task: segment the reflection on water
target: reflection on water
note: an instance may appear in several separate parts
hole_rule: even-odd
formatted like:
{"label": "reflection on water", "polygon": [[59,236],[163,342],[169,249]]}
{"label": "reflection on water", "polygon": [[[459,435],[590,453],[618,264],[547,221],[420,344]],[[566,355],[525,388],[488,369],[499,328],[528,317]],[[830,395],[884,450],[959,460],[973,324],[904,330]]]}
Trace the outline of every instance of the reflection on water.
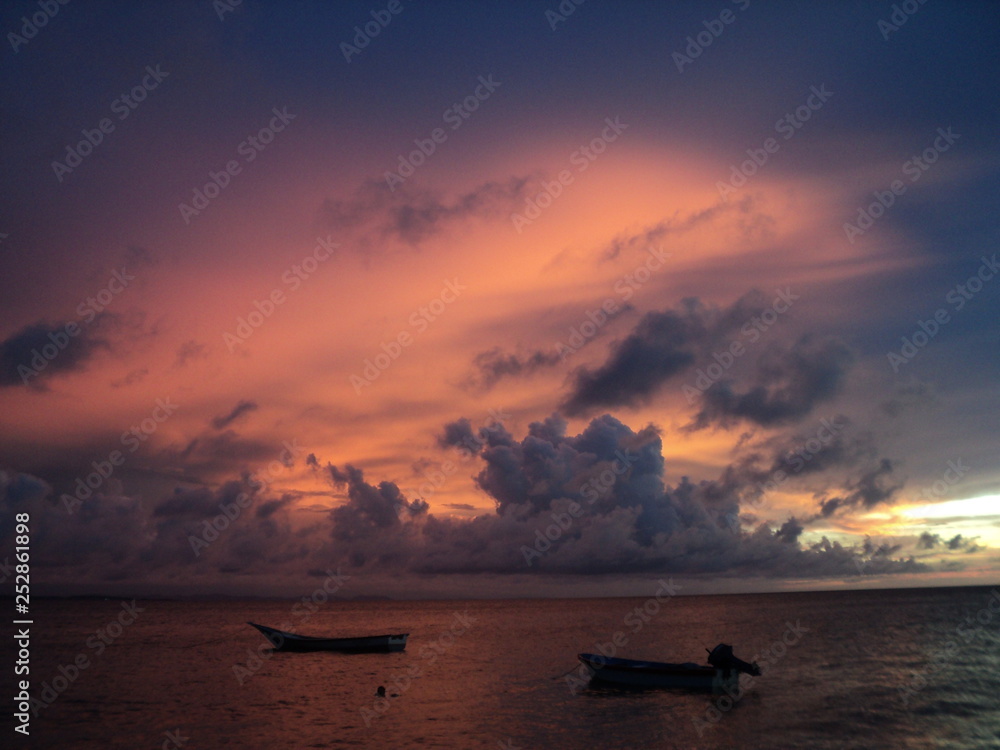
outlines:
{"label": "reflection on water", "polygon": [[[328,603],[299,628],[302,633],[328,636],[410,632],[406,652],[393,654],[275,653],[246,620],[278,625],[288,619],[289,602],[140,602],[144,610],[98,653],[93,636],[113,621],[122,604],[116,601],[46,601],[39,605],[32,646],[33,690],[63,688],[32,724],[32,747],[121,748],[179,746],[195,748],[482,747],[561,748],[694,747],[935,748],[1000,746],[1000,596],[985,588],[672,598],[647,620],[628,619],[642,599]],[[758,678],[743,677],[736,695],[575,686],[575,654],[586,651],[665,661],[704,661],[705,648],[730,642],[740,656],[760,662],[765,674]],[[89,663],[70,680],[65,676],[81,653]],[[387,698],[376,697],[379,684],[387,687]]]}

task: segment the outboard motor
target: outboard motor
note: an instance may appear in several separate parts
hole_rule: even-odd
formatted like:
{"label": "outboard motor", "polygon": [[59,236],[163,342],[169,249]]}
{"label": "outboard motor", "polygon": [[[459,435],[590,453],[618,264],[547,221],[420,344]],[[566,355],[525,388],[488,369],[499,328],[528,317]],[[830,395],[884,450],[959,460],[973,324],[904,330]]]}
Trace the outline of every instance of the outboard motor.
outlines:
{"label": "outboard motor", "polygon": [[754,676],[759,676],[761,672],[756,662],[750,664],[734,656],[732,646],[725,644],[720,644],[710,651],[707,648],[709,655],[707,660],[710,665],[727,673],[731,670],[748,674]]}

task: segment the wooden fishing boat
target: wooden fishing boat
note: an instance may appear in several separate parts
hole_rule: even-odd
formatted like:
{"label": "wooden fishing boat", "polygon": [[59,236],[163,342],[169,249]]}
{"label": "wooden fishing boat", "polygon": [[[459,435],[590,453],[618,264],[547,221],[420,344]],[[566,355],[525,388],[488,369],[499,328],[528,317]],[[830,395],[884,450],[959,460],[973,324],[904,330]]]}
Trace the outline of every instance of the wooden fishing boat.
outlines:
{"label": "wooden fishing boat", "polygon": [[733,690],[737,687],[740,672],[756,676],[761,674],[756,664],[749,664],[733,656],[731,647],[721,644],[708,653],[709,667],[692,663],[671,663],[617,658],[585,653],[578,654],[578,658],[590,671],[592,680],[607,683],[637,687],[666,687],[708,690]]}
{"label": "wooden fishing boat", "polygon": [[287,632],[250,622],[247,622],[265,636],[276,651],[333,651],[355,653],[401,652],[405,649],[408,634],[381,635],[354,637],[329,638],[306,636]]}

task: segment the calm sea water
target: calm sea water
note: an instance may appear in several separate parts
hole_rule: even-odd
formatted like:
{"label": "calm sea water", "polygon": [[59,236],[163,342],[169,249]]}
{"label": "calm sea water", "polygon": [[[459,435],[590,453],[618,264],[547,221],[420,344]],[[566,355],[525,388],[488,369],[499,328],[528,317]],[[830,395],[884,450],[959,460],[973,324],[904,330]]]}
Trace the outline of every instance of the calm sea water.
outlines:
{"label": "calm sea water", "polygon": [[[175,602],[138,600],[139,613],[127,614],[118,600],[47,600],[33,605],[32,675],[34,695],[55,699],[32,720],[30,742],[21,742],[5,709],[3,747],[67,748],[693,748],[1000,748],[1000,589],[976,588],[633,599],[328,603],[309,616],[286,601]],[[743,695],[578,687],[573,670],[577,652],[615,649],[620,656],[676,661],[703,661],[705,649],[721,641],[733,644],[739,657],[761,661],[766,673],[743,687]],[[270,653],[246,619],[276,626],[292,622],[305,634],[411,633],[405,653],[361,655]],[[398,696],[376,701],[379,684]]]}

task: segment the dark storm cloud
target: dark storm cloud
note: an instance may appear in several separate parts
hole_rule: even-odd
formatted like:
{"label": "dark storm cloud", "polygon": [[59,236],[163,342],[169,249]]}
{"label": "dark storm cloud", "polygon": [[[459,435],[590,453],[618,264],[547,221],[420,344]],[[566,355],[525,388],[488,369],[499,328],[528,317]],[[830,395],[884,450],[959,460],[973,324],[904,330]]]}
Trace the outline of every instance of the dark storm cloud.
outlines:
{"label": "dark storm cloud", "polygon": [[259,409],[258,403],[248,400],[240,400],[229,413],[213,418],[211,423],[213,428],[217,430],[221,430],[227,427],[244,414]]}
{"label": "dark storm cloud", "polygon": [[219,490],[214,491],[208,488],[177,488],[170,495],[163,499],[154,507],[153,516],[171,518],[200,518],[214,515],[219,512],[219,504],[235,502],[240,493],[245,490],[244,483],[236,481],[226,482]]}
{"label": "dark storm cloud", "polygon": [[969,554],[976,552],[986,548],[984,546],[976,544],[974,540],[979,538],[978,536],[970,539],[964,539],[958,548],[963,550]]}
{"label": "dark storm cloud", "polygon": [[287,467],[295,463],[285,444],[245,437],[230,428],[221,432],[207,430],[187,442],[183,448],[169,446],[146,458],[147,467],[164,469],[175,476],[183,476],[187,482],[210,483],[214,479],[243,474],[255,465],[264,465],[277,460]]}
{"label": "dark storm cloud", "polygon": [[374,531],[400,525],[402,516],[415,516],[427,512],[428,504],[420,499],[408,502],[395,483],[384,481],[375,486],[364,482],[363,471],[349,464],[342,469],[330,464],[327,468],[333,484],[338,487],[347,487],[348,503],[333,510],[334,532],[338,539],[349,539],[368,536]]}
{"label": "dark storm cloud", "polygon": [[965,537],[961,534],[957,534],[950,539],[944,540],[940,535],[927,532],[923,532],[920,537],[917,545],[919,549],[933,549],[941,545],[952,551],[961,551],[973,553],[984,548],[979,545],[974,542],[978,537],[969,538]]}
{"label": "dark storm cloud", "polygon": [[44,499],[51,494],[52,488],[47,482],[31,475],[23,473],[10,473],[0,470],[0,500],[16,512],[19,507],[26,506],[30,503]]}
{"label": "dark storm cloud", "polygon": [[940,543],[941,539],[940,534],[935,534],[925,531],[920,534],[917,544],[917,549],[932,549]]}
{"label": "dark storm cloud", "polygon": [[562,406],[568,416],[580,416],[595,409],[618,406],[635,406],[647,403],[664,383],[690,367],[724,337],[765,308],[764,296],[754,289],[725,310],[707,306],[695,298],[684,299],[678,309],[647,313],[627,337],[613,343],[607,360],[597,368],[580,367],[574,375],[570,394]]}
{"label": "dark storm cloud", "polygon": [[[526,437],[519,442],[502,430],[492,431],[480,455],[486,465],[476,478],[477,485],[497,502],[497,513],[465,524],[446,523],[431,516],[423,529],[434,532],[434,550],[425,549],[421,569],[430,571],[469,569],[510,570],[526,564],[524,550],[542,548],[548,552],[532,557],[533,569],[575,573],[639,572],[655,570],[675,572],[789,576],[856,575],[858,563],[872,553],[825,541],[804,549],[797,543],[805,524],[792,517],[775,532],[762,524],[752,533],[734,529],[729,519],[740,512],[742,497],[750,489],[740,483],[734,473],[719,481],[681,482],[673,488],[664,486],[661,437],[651,426],[636,433],[608,414],[593,420],[581,434],[567,437],[565,420],[555,415],[542,422],[532,424]],[[921,565],[905,560],[890,560],[880,565],[885,572],[924,569]],[[457,443],[468,437],[468,426],[459,420],[445,431]],[[567,527],[554,534],[550,528],[560,518]],[[570,514],[573,503],[583,512]],[[547,530],[554,539],[539,537]],[[520,549],[521,560],[510,546]],[[462,551],[475,548],[474,556]]]}
{"label": "dark storm cloud", "polygon": [[[842,509],[869,509],[879,504],[890,504],[905,482],[895,474],[899,462],[880,456],[873,433],[868,430],[858,430],[848,417],[839,415],[832,418],[824,418],[794,434],[782,434],[754,442],[744,442],[738,458],[724,469],[717,480],[704,484],[704,498],[738,498],[741,508],[729,510],[725,520],[733,526],[740,520],[753,524],[758,518],[747,510],[762,508],[768,493],[778,489],[806,491],[819,498],[816,515],[794,519],[794,525],[785,527],[785,532],[823,519]],[[835,497],[828,497],[831,485],[844,488]]]}
{"label": "dark storm cloud", "polygon": [[266,501],[259,506],[256,510],[256,517],[263,519],[268,518],[280,510],[287,507],[295,501],[294,495],[286,494],[279,499]]}
{"label": "dark storm cloud", "polygon": [[443,433],[438,438],[438,443],[440,447],[453,447],[475,445],[476,441],[476,435],[472,427],[471,421],[467,418],[463,417],[451,423],[447,423],[444,427]]}
{"label": "dark storm cloud", "polygon": [[[136,562],[136,550],[149,541],[143,530],[145,512],[140,504],[128,498],[95,492],[71,515],[42,479],[21,473],[0,471],[0,513],[12,521],[16,513],[29,512],[32,532],[31,557],[35,569],[46,569],[50,575],[64,570],[74,579],[102,580],[129,572],[129,563]],[[14,549],[14,523],[5,523],[0,529],[0,541],[6,549]]]}
{"label": "dark storm cloud", "polygon": [[787,543],[797,543],[799,537],[804,530],[804,526],[793,517],[784,523],[775,533],[776,538]]}
{"label": "dark storm cloud", "polygon": [[[44,388],[47,380],[59,374],[83,370],[96,351],[108,347],[107,341],[95,335],[94,331],[76,322],[50,324],[40,322],[26,327],[0,342],[0,388],[22,386]],[[70,335],[66,326],[77,334]]]}
{"label": "dark storm cloud", "polygon": [[333,229],[343,230],[371,228],[380,239],[394,238],[413,246],[440,233],[448,224],[471,218],[482,218],[500,215],[521,200],[528,186],[528,180],[524,178],[512,178],[505,183],[489,182],[482,184],[450,201],[430,191],[405,186],[392,192],[382,181],[368,182],[356,191],[350,200],[326,200],[322,207],[322,215]]}
{"label": "dark storm cloud", "polygon": [[838,394],[854,358],[849,348],[837,338],[819,338],[806,334],[787,351],[776,345],[769,348],[757,362],[756,382],[743,392],[737,391],[732,381],[725,378],[714,384],[702,394],[701,408],[690,426],[695,430],[714,425],[729,427],[740,421],[747,421],[764,426],[774,426],[796,421],[810,413],[817,404],[829,400]]}
{"label": "dark storm cloud", "polygon": [[841,414],[831,419],[824,418],[817,421],[815,428],[791,435],[783,435],[769,443],[775,451],[775,456],[768,473],[783,471],[789,475],[805,475],[822,472],[835,468],[853,466],[863,460],[876,456],[876,450],[873,433],[866,430],[857,430],[850,419]]}
{"label": "dark storm cloud", "polygon": [[897,463],[887,458],[882,458],[877,465],[869,469],[850,484],[845,494],[822,500],[820,507],[822,516],[827,517],[847,508],[868,510],[880,504],[889,504],[897,493],[904,486],[904,481],[895,474]]}
{"label": "dark storm cloud", "polygon": [[[825,540],[804,547],[799,543],[806,524],[793,516],[774,529],[763,523],[747,532],[729,520],[740,515],[750,488],[739,481],[745,467],[728,471],[718,480],[664,485],[662,437],[652,425],[635,431],[608,414],[592,420],[578,435],[567,434],[567,422],[557,414],[531,425],[520,441],[499,424],[475,430],[466,418],[445,425],[438,442],[443,446],[460,446],[475,453],[482,466],[474,481],[495,502],[495,512],[466,520],[433,516],[423,500],[409,500],[392,481],[369,483],[359,467],[322,464],[312,453],[305,462],[346,496],[342,503],[293,527],[294,492],[274,496],[248,472],[213,488],[179,486],[149,505],[134,497],[95,494],[69,517],[43,481],[0,471],[0,512],[30,511],[39,521],[38,556],[52,565],[79,565],[74,575],[102,581],[181,569],[201,574],[294,571],[340,566],[361,571],[442,574],[473,572],[587,574],[664,573],[808,578],[857,575],[858,571],[892,573],[928,570],[924,565],[895,557],[899,549],[874,545],[853,548]],[[854,503],[876,502],[878,491],[886,495],[885,472],[875,471],[848,485]],[[825,466],[849,460],[850,449],[832,449]],[[969,547],[963,538],[950,541],[952,551]],[[778,458],[759,458],[760,467],[775,465]]]}

